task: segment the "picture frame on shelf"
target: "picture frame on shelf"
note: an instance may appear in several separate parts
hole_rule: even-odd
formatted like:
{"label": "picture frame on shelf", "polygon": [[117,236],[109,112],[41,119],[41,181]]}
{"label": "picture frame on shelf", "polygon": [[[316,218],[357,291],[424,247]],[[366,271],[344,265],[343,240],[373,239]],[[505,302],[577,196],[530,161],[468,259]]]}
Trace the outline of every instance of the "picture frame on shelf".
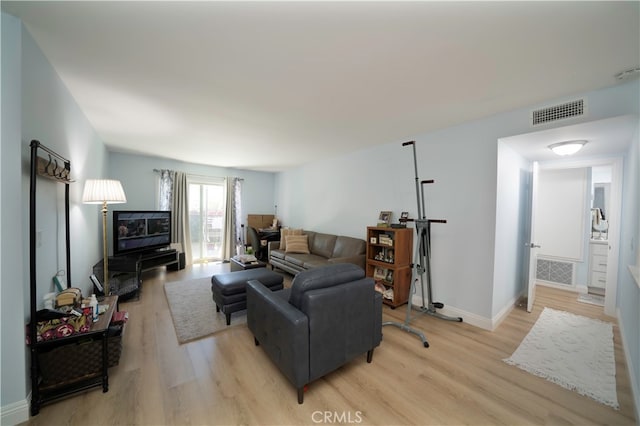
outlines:
{"label": "picture frame on shelf", "polygon": [[373,244],[377,244],[377,238],[375,237],[371,237],[370,239],[370,243]]}
{"label": "picture frame on shelf", "polygon": [[385,280],[385,279],[387,275],[387,270],[384,268],[380,267],[376,267],[373,275],[374,280]]}
{"label": "picture frame on shelf", "polygon": [[392,212],[390,211],[381,211],[379,215],[378,222],[378,226],[381,227],[388,227],[391,221]]}

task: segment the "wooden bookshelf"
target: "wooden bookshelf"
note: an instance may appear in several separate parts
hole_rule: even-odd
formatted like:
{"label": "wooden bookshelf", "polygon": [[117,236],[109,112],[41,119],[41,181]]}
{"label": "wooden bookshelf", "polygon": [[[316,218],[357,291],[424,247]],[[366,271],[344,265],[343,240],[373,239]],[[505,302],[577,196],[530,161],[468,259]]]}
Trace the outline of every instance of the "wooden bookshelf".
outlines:
{"label": "wooden bookshelf", "polygon": [[413,228],[367,227],[366,276],[375,278],[376,283],[384,284],[385,290],[393,290],[393,299],[383,298],[384,303],[394,308],[408,302],[412,273],[413,239]]}

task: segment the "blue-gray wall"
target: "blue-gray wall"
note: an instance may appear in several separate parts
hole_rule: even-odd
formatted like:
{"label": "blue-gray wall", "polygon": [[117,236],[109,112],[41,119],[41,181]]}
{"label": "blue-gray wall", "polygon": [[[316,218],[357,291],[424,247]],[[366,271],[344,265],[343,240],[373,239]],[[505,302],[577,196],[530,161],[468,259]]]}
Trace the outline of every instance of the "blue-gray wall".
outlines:
{"label": "blue-gray wall", "polygon": [[638,247],[640,243],[640,130],[636,130],[632,143],[624,162],[624,177],[622,203],[622,213],[619,263],[618,276],[618,316],[627,358],[631,362],[629,366],[635,393],[636,418],[640,420],[640,282],[635,282],[629,269],[630,265],[640,268],[640,252]]}
{"label": "blue-gray wall", "polygon": [[26,349],[24,343],[24,329],[23,325],[25,297],[28,280],[28,270],[24,264],[25,251],[24,230],[27,223],[22,204],[23,195],[21,177],[21,155],[22,145],[20,141],[21,105],[21,24],[19,20],[3,13],[1,25],[2,30],[1,47],[2,57],[1,66],[1,100],[2,101],[0,159],[0,266],[1,362],[0,369],[2,376],[0,382],[1,389],[2,423],[7,419],[11,423],[23,420],[26,406],[25,396],[27,387],[26,366]]}
{"label": "blue-gray wall", "polygon": [[[24,344],[24,325],[29,319],[29,196],[30,140],[36,139],[72,162],[72,178],[77,181],[70,188],[70,205],[72,270],[64,272],[71,275],[71,283],[88,293],[91,287],[88,280],[91,266],[101,257],[101,224],[98,206],[81,204],[82,185],[90,171],[92,177],[104,175],[106,168],[106,149],[59,77],[21,22],[12,16],[2,13],[2,164],[1,225],[2,254],[0,262],[2,302],[2,424],[9,424],[25,420],[28,413],[28,402],[26,398],[30,390],[28,367],[29,359],[28,351]],[[37,265],[36,271],[38,307],[43,307],[42,296],[53,289],[52,278],[59,270],[66,268],[64,222],[64,187],[44,179],[37,179],[36,229],[41,235],[41,245],[36,249]]]}
{"label": "blue-gray wall", "polygon": [[120,180],[127,196],[127,203],[118,206],[119,209],[153,209],[157,207],[157,194],[158,174],[153,169],[170,169],[184,172],[188,174],[211,177],[238,177],[244,179],[242,186],[243,190],[242,207],[244,218],[248,214],[274,214],[274,173],[249,171],[238,169],[193,164],[165,158],[116,152],[111,152],[109,156],[109,173],[112,178]]}
{"label": "blue-gray wall", "polygon": [[[400,146],[407,140],[416,140],[418,175],[421,179],[434,179],[435,183],[425,188],[427,218],[448,220],[447,224],[433,226],[432,242],[433,246],[432,268],[435,297],[449,308],[464,314],[476,324],[490,328],[497,315],[510,304],[522,283],[512,280],[517,274],[513,270],[505,275],[505,270],[513,269],[513,248],[496,243],[496,234],[503,235],[504,229],[497,229],[496,216],[504,207],[497,204],[509,199],[509,194],[498,193],[499,139],[550,128],[630,114],[638,114],[638,80],[594,92],[576,94],[569,99],[585,96],[589,106],[588,116],[534,130],[530,124],[530,110],[559,103],[569,98],[558,99],[433,132],[412,137],[329,160],[315,162],[279,174],[276,179],[276,193],[279,215],[286,225],[363,237],[367,226],[375,224],[380,210],[392,210],[395,218],[403,211],[409,211],[414,218],[416,214],[413,159],[410,148]],[[521,230],[512,229],[507,232],[519,235]]]}

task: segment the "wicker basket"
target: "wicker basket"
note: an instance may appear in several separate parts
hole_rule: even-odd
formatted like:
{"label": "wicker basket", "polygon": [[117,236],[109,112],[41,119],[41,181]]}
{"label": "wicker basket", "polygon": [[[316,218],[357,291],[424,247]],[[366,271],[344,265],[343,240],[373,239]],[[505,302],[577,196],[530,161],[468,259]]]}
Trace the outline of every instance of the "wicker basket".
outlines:
{"label": "wicker basket", "polygon": [[[101,374],[102,370],[102,339],[87,339],[57,347],[47,352],[40,352],[38,358],[43,387],[53,386],[70,383]],[[119,334],[108,337],[108,366],[112,367],[118,365],[122,349],[122,340],[124,332],[124,326],[120,326]],[[117,333],[117,329],[110,327]]]}

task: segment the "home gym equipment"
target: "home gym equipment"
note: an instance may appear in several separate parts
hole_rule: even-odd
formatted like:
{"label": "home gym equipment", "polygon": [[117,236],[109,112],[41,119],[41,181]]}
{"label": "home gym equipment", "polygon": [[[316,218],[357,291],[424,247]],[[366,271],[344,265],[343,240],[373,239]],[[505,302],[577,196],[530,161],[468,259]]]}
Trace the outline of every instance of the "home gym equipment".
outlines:
{"label": "home gym equipment", "polygon": [[[412,146],[413,152],[418,219],[406,219],[414,222],[417,235],[414,257],[415,259],[412,265],[412,276],[405,320],[403,323],[391,321],[386,322],[382,325],[391,325],[418,336],[426,349],[430,346],[422,332],[410,326],[412,310],[414,310],[412,296],[415,292],[416,281],[420,280],[422,302],[422,306],[414,309],[421,314],[427,314],[448,321],[462,322],[463,318],[447,316],[435,311],[444,307],[443,303],[433,301],[431,269],[430,261],[431,257],[431,223],[446,223],[446,220],[426,219],[426,215],[424,191],[424,184],[433,184],[435,180],[426,180],[420,181],[418,175],[415,141],[402,143],[402,146]],[[426,286],[427,300],[425,300],[425,282]]]}

